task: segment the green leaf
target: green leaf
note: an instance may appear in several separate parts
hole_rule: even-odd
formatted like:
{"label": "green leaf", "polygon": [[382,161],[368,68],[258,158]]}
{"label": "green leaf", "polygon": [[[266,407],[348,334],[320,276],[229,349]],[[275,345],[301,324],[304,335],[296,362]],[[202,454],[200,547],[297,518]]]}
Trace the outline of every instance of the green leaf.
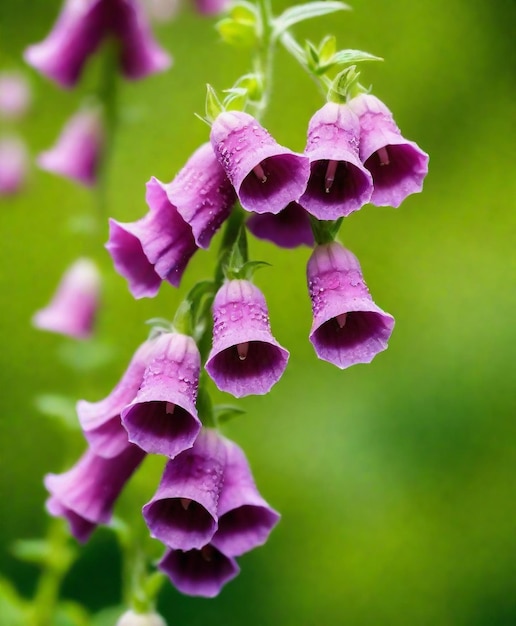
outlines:
{"label": "green leaf", "polygon": [[319,66],[320,59],[319,58],[319,53],[317,49],[313,43],[307,40],[305,43],[305,48],[306,62],[309,68],[316,70]]}
{"label": "green leaf", "polygon": [[213,412],[217,423],[224,423],[235,417],[239,415],[245,414],[245,410],[237,406],[228,404],[221,404],[213,406]]}
{"label": "green leaf", "polygon": [[221,103],[214,89],[211,85],[207,84],[207,89],[205,105],[205,111],[206,119],[212,122],[224,111],[223,105]]}
{"label": "green leaf", "polygon": [[358,62],[371,61],[382,61],[384,59],[363,51],[348,49],[336,52],[329,60],[324,63],[321,63],[317,71],[318,75],[324,73],[336,65],[344,65],[353,64]]}
{"label": "green leaf", "polygon": [[287,8],[279,17],[274,20],[274,37],[281,36],[287,30],[296,24],[313,18],[330,14],[344,10],[351,10],[350,6],[342,2],[330,0],[319,1],[311,2]]}
{"label": "green leaf", "polygon": [[41,394],[35,398],[35,407],[43,414],[58,420],[64,426],[68,429],[75,430],[80,430],[80,425],[77,418],[76,411],[76,400],[68,397],[57,394]]}
{"label": "green leaf", "polygon": [[332,59],[336,52],[336,38],[332,35],[327,35],[320,43],[318,52],[319,56],[320,63],[323,64],[328,62]]}

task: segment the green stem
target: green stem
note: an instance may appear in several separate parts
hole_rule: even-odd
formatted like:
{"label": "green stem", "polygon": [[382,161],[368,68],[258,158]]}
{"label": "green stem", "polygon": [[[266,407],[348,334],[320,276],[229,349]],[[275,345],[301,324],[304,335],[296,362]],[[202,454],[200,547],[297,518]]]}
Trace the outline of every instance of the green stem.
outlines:
{"label": "green stem", "polygon": [[258,6],[260,11],[263,28],[262,36],[254,59],[255,71],[261,78],[263,89],[260,100],[252,103],[254,109],[250,112],[260,122],[268,107],[272,91],[273,79],[274,57],[276,45],[276,41],[273,35],[273,17],[271,4],[270,0],[259,0]]}

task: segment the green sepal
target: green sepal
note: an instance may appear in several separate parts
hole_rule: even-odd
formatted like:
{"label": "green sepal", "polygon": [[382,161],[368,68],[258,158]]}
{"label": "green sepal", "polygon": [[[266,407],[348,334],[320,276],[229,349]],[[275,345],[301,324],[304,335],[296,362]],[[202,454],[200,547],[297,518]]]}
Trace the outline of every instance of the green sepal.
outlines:
{"label": "green sepal", "polygon": [[314,72],[317,72],[320,62],[319,52],[314,44],[306,39],[305,44],[305,48],[306,64],[309,69]]}
{"label": "green sepal", "polygon": [[310,221],[315,241],[319,245],[333,242],[339,230],[343,220],[343,217],[333,221],[327,221],[319,220],[312,216],[310,216]]}
{"label": "green sepal", "polygon": [[246,411],[238,406],[225,404],[214,405],[213,410],[215,417],[216,422],[220,424],[225,423],[235,417],[246,413]]}
{"label": "green sepal", "polygon": [[319,64],[325,64],[329,62],[335,55],[337,50],[336,45],[336,38],[332,35],[328,35],[322,39],[318,49]]}
{"label": "green sepal", "polygon": [[330,14],[344,10],[350,10],[350,6],[342,2],[331,0],[324,0],[305,3],[288,8],[279,16],[273,20],[273,37],[278,37],[294,25],[313,18]]}
{"label": "green sepal", "polygon": [[223,41],[228,44],[240,48],[247,48],[252,47],[258,42],[258,34],[256,30],[256,25],[250,22],[240,21],[228,17],[220,20],[216,23],[215,27]]}
{"label": "green sepal", "polygon": [[223,105],[225,110],[239,111],[243,111],[246,106],[248,98],[248,92],[246,88],[240,87],[233,87],[223,91],[225,94],[229,94],[224,98]]}
{"label": "green sepal", "polygon": [[256,270],[266,267],[271,267],[270,263],[263,261],[248,261],[242,266],[235,277],[236,278],[244,280],[251,280],[253,277]]}
{"label": "green sepal", "polygon": [[239,273],[242,268],[248,261],[248,251],[246,230],[244,225],[242,224],[229,254],[226,265],[223,269],[225,277],[231,280],[232,279],[239,278]]}
{"label": "green sepal", "polygon": [[341,104],[345,103],[356,90],[358,85],[359,74],[354,64],[338,73],[332,82],[328,92],[327,98],[329,102],[335,102]]}
{"label": "green sepal", "polygon": [[208,83],[206,87],[205,116],[205,120],[209,122],[210,124],[225,110],[214,88]]}
{"label": "green sepal", "polygon": [[149,335],[149,339],[154,338],[163,333],[173,332],[173,325],[171,321],[164,318],[156,317],[155,318],[151,318],[145,321],[145,324],[152,326]]}
{"label": "green sepal", "polygon": [[80,425],[77,418],[76,409],[76,400],[59,394],[49,394],[41,394],[37,396],[34,401],[38,411],[45,415],[53,418],[57,420],[68,430],[77,431],[81,429]]}

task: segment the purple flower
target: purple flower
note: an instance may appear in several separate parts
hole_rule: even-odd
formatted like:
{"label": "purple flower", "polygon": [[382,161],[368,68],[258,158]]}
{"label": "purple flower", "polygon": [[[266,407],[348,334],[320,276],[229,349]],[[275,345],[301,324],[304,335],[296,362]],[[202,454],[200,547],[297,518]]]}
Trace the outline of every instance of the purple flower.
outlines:
{"label": "purple flower", "polygon": [[237,576],[240,570],[235,560],[227,556],[209,544],[198,550],[185,551],[169,549],[157,566],[164,572],[179,591],[184,594],[193,596],[212,597],[217,596],[224,585]]}
{"label": "purple flower", "polygon": [[104,145],[104,131],[101,112],[98,107],[80,111],[71,117],[64,127],[56,144],[50,149],[41,153],[37,159],[38,166],[42,169],[64,177],[69,178],[86,186],[92,186],[96,184]]}
{"label": "purple flower", "polygon": [[95,264],[87,258],[80,258],[71,265],[63,276],[56,292],[49,305],[35,313],[32,320],[33,325],[38,328],[80,339],[87,339],[92,335],[96,312],[99,306],[100,288],[100,274]]}
{"label": "purple flower", "polygon": [[226,454],[224,443],[214,430],[202,429],[192,448],[186,450],[167,463],[159,488],[153,498],[143,508],[143,515],[152,537],[157,538],[170,548],[183,550],[200,549],[210,541],[217,528],[217,507],[223,483]]}
{"label": "purple flower", "polygon": [[128,280],[130,290],[135,298],[152,297],[156,295],[163,279],[177,287],[180,283],[184,271],[191,257],[197,249],[191,228],[183,219],[174,205],[168,200],[165,185],[153,177],[147,184],[146,200],[150,210],[142,219],[131,223],[122,223],[110,218],[110,235],[106,247],[113,260],[116,271]]}
{"label": "purple flower", "polygon": [[195,0],[194,3],[198,12],[205,15],[214,15],[222,12],[226,10],[230,4],[230,0]]}
{"label": "purple flower", "polygon": [[337,242],[317,246],[308,262],[307,276],[313,312],[313,322],[309,338],[319,358],[330,362],[343,369],[357,363],[369,363],[377,353],[385,350],[394,325],[393,317],[381,309],[373,302],[363,279],[360,266],[356,257]]}
{"label": "purple flower", "polygon": [[289,355],[288,351],[281,347],[271,334],[267,307],[264,296],[256,286],[245,280],[230,280],[221,287],[216,295],[213,306],[214,327],[213,332],[213,345],[206,364],[206,370],[219,389],[240,397],[252,394],[266,394],[279,379],[286,367]]}
{"label": "purple flower", "polygon": [[89,449],[70,470],[62,474],[47,474],[43,482],[51,495],[46,504],[50,515],[65,517],[68,521],[73,535],[81,542],[85,542],[97,525],[109,522],[116,499],[130,477],[143,460],[145,453],[137,447],[129,444],[118,456],[108,459],[96,455]]}
{"label": "purple flower", "polygon": [[301,245],[314,246],[314,240],[309,217],[307,213],[301,205],[295,202],[292,202],[277,214],[268,213],[264,214],[252,214],[249,218],[246,223],[248,229],[255,237],[269,241],[283,248],[294,248]]}
{"label": "purple flower", "polygon": [[26,80],[22,74],[15,72],[2,72],[0,75],[0,116],[9,119],[21,118],[27,111],[30,105],[31,96],[29,86]]}
{"label": "purple flower", "polygon": [[128,446],[128,435],[121,423],[121,413],[135,398],[142,382],[145,370],[152,352],[154,341],[150,340],[140,345],[130,362],[120,381],[106,398],[96,402],[81,400],[77,403],[77,412],[79,421],[92,451],[97,455],[109,458],[118,455]]}
{"label": "purple flower", "polygon": [[310,158],[311,172],[307,188],[300,201],[305,209],[320,220],[335,220],[361,208],[370,198],[373,190],[372,177],[359,160],[359,140],[360,128],[358,118],[349,107],[335,103],[329,102],[316,112],[309,123],[307,143],[305,154]]}
{"label": "purple flower", "polygon": [[191,337],[177,333],[164,333],[155,340],[140,388],[133,401],[121,413],[122,423],[129,435],[129,440],[148,452],[173,457],[192,446],[199,432],[201,426],[195,406],[200,368],[200,356],[197,346]]}
{"label": "purple flower", "polygon": [[87,60],[97,49],[102,41],[111,35],[119,41],[119,61],[124,75],[130,79],[138,79],[167,68],[170,64],[170,57],[161,49],[153,38],[141,5],[135,0],[66,0],[62,11],[52,31],[44,41],[27,48],[24,55],[26,61],[45,75],[64,87],[73,87],[77,81]]}
{"label": "purple flower", "polygon": [[377,97],[367,94],[362,94],[349,101],[349,107],[359,116],[360,126],[360,158],[373,177],[374,190],[370,200],[373,205],[398,207],[407,196],[422,190],[423,181],[428,171],[428,155],[419,148],[417,144],[402,137],[400,130],[395,123],[391,112]]}
{"label": "purple flower", "polygon": [[22,189],[26,181],[28,165],[28,160],[27,151],[24,143],[16,137],[12,136],[0,137],[0,198],[14,195]]}
{"label": "purple flower", "polygon": [[243,208],[256,213],[278,213],[293,201],[297,201],[305,190],[309,175],[309,162],[307,157],[293,152],[277,143],[267,131],[250,115],[243,112],[229,111],[220,114],[214,121],[211,132],[211,142],[218,159],[235,189]]}
{"label": "purple flower", "polygon": [[226,463],[224,474],[223,488],[219,499],[217,512],[218,518],[218,529],[211,540],[212,545],[227,556],[239,556],[265,543],[270,533],[280,518],[279,514],[271,508],[259,493],[255,485],[248,462],[243,451],[233,442],[223,438],[226,450]]}
{"label": "purple flower", "polygon": [[178,213],[191,228],[196,244],[202,248],[208,248],[212,237],[229,215],[232,207],[236,200],[235,192],[223,169],[218,162],[216,158],[210,143],[206,143],[196,150],[172,182],[164,187],[169,201],[176,208]]}

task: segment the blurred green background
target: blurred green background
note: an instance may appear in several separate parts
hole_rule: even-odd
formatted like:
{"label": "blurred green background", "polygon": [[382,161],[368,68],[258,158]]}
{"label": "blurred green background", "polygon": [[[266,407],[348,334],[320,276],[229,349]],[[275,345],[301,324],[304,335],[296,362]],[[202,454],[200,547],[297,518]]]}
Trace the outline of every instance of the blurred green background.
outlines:
{"label": "blurred green background", "polygon": [[[516,181],[514,161],[516,114],[516,4],[511,0],[396,0],[353,0],[353,12],[322,18],[296,29],[296,35],[316,40],[333,31],[341,47],[364,49],[385,58],[384,64],[363,66],[363,80],[391,108],[405,136],[418,142],[431,156],[424,194],[409,197],[398,210],[368,206],[345,220],[340,239],[359,257],[373,298],[397,319],[389,349],[368,365],[341,371],[317,359],[307,339],[311,318],[303,271],[310,250],[283,251],[252,241],[253,255],[274,265],[256,276],[268,299],[274,334],[292,353],[287,373],[268,396],[242,400],[247,413],[224,428],[247,451],[261,492],[284,516],[267,545],[240,559],[243,573],[214,600],[184,598],[169,585],[160,596],[160,608],[171,626],[225,625],[330,626],[513,626],[516,622],[516,412],[515,393]],[[79,438],[71,451],[59,424],[37,412],[33,398],[48,391],[96,401],[110,391],[146,330],[142,322],[153,316],[171,317],[180,297],[194,281],[210,275],[214,251],[199,253],[188,268],[178,293],[165,284],[155,300],[134,302],[101,245],[107,238],[107,220],[96,242],[69,229],[96,208],[90,193],[66,181],[34,169],[27,192],[0,205],[2,241],[0,248],[2,309],[0,331],[0,568],[26,595],[33,592],[37,570],[14,559],[8,548],[15,539],[42,536],[47,526],[42,475],[62,469],[82,448]],[[249,67],[247,56],[221,45],[211,23],[184,6],[174,22],[156,27],[158,39],[175,57],[173,70],[138,83],[120,83],[122,119],[113,156],[109,189],[109,215],[128,222],[145,214],[144,184],[152,174],[169,181],[209,131],[192,113],[203,111],[205,82],[224,89]],[[30,328],[32,312],[47,303],[63,271],[79,254],[92,254],[103,267],[106,285],[98,339],[113,351],[113,359],[95,371],[74,371],[65,361],[75,349],[59,337]],[[309,79],[283,51],[278,54],[273,99],[264,123],[281,143],[302,150],[309,117],[323,103]],[[66,580],[64,595],[97,610],[119,601],[119,560],[111,534],[102,529],[95,534]],[[98,63],[92,62],[78,91],[63,92],[28,69],[35,97],[32,113],[20,127],[33,155],[51,145],[64,122],[96,82]],[[2,0],[0,11],[0,67],[20,69],[22,48],[45,37],[58,11],[59,0]],[[153,495],[159,471],[143,470],[124,496],[123,508],[136,510]]]}

